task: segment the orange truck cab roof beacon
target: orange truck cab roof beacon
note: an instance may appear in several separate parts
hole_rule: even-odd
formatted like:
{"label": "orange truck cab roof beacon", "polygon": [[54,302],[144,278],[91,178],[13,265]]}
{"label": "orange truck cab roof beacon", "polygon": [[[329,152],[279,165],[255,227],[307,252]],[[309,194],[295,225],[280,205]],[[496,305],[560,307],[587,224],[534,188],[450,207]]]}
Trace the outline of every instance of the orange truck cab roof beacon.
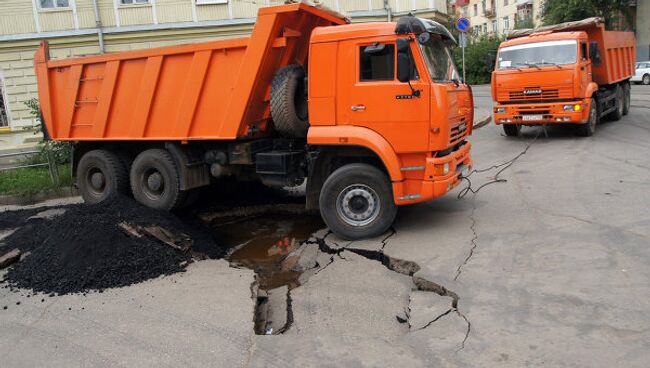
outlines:
{"label": "orange truck cab roof beacon", "polygon": [[630,87],[629,80],[634,74],[635,41],[633,32],[607,31],[601,18],[591,18],[581,21],[564,23],[533,30],[515,30],[508,35],[509,39],[500,45],[492,78],[492,94],[494,101],[494,120],[496,124],[502,124],[506,135],[517,135],[522,125],[557,124],[575,124],[579,135],[589,136],[593,134],[597,123],[601,117],[610,116],[617,121],[628,112],[630,105]]}
{"label": "orange truck cab roof beacon", "polygon": [[131,192],[136,200],[151,207],[172,210],[185,203],[195,189],[209,185],[219,191],[222,180],[258,180],[269,186],[294,186],[306,181],[306,207],[319,209],[327,225],[338,235],[351,239],[381,234],[392,224],[398,205],[415,203],[443,195],[459,183],[461,173],[471,167],[470,144],[466,139],[472,130],[473,108],[471,89],[460,81],[448,47],[455,42],[448,30],[436,22],[409,16],[394,22],[350,24],[346,18],[321,6],[297,3],[261,8],[251,37],[51,61],[45,41],[34,56],[45,134],[52,139],[74,142],[74,166],[80,191],[87,202],[99,202],[116,193]]}

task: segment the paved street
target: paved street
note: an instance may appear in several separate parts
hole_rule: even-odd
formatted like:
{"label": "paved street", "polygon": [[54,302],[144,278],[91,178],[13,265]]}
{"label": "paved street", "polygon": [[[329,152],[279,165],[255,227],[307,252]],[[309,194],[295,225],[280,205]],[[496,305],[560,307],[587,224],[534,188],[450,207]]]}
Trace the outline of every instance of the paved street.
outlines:
{"label": "paved street", "polygon": [[[0,311],[0,356],[5,367],[51,366],[56,367],[116,366],[321,367],[647,367],[650,360],[650,174],[650,87],[633,85],[631,113],[618,122],[602,122],[590,138],[577,137],[569,127],[550,127],[546,138],[539,128],[524,128],[522,137],[508,138],[492,123],[475,131],[472,139],[476,172],[470,176],[472,191],[458,200],[465,183],[444,198],[400,209],[393,231],[379,238],[347,243],[322,229],[306,244],[318,266],[303,275],[302,285],[290,291],[290,309],[293,322],[283,335],[265,336],[253,334],[252,271],[230,267],[226,261],[202,261],[189,265],[188,272],[160,278],[129,287],[77,296],[27,298],[0,288],[0,300],[10,308]],[[489,86],[474,87],[475,102],[482,108],[491,108]]]}

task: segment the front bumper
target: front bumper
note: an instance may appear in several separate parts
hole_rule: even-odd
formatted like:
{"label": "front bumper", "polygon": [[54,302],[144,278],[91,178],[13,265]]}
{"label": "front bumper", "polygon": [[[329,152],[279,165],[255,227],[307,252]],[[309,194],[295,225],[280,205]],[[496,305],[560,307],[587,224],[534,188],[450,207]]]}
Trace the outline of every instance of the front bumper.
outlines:
{"label": "front bumper", "polygon": [[[471,148],[471,142],[466,142],[463,146],[457,150],[443,157],[430,157],[426,159],[426,163],[424,169],[424,180],[410,179],[393,183],[394,200],[397,205],[403,205],[422,202],[434,198],[442,196],[457,186],[460,182],[461,173],[465,175],[471,170],[473,162],[470,154]],[[449,168],[446,174],[436,175],[436,166],[440,167],[440,164],[443,168],[445,165]]]}
{"label": "front bumper", "polygon": [[[514,104],[498,104],[494,106],[494,121],[496,125],[505,124],[517,124],[528,125],[551,124],[568,124],[583,123],[587,121],[589,116],[590,98],[581,100],[566,102],[542,103]],[[564,106],[574,106],[579,105],[579,110],[564,111]],[[500,108],[505,108],[505,112],[498,112]]]}

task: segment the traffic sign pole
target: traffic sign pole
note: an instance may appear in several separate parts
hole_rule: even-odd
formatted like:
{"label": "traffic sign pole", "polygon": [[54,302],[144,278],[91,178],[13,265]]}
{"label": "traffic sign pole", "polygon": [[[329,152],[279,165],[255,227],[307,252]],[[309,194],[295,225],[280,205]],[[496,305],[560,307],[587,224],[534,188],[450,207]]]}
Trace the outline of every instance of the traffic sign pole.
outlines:
{"label": "traffic sign pole", "polygon": [[462,17],[457,20],[456,26],[460,34],[459,40],[462,51],[462,59],[463,79],[463,83],[466,83],[465,58],[465,49],[467,42],[467,37],[466,33],[469,29],[471,25],[470,20],[464,17]]}

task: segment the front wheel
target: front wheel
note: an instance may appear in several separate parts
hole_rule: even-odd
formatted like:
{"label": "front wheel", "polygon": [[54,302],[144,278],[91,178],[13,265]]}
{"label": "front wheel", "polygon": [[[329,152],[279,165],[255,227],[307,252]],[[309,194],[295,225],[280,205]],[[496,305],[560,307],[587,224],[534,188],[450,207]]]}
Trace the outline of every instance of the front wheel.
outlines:
{"label": "front wheel", "polygon": [[596,100],[592,97],[591,101],[589,113],[589,118],[587,122],[577,126],[578,132],[577,130],[578,135],[586,137],[591,136],[594,134],[597,122],[598,122],[598,108]]}
{"label": "front wheel", "polygon": [[521,129],[521,125],[519,124],[503,124],[503,129],[506,135],[511,137],[515,137],[519,135]]}
{"label": "front wheel", "polygon": [[387,175],[375,167],[367,164],[354,163],[346,165],[334,171],[325,182],[321,191],[319,200],[321,216],[329,228],[338,236],[347,240],[352,240],[380,235],[386,231],[394,221],[397,211],[397,207],[394,202],[391,185]]}

